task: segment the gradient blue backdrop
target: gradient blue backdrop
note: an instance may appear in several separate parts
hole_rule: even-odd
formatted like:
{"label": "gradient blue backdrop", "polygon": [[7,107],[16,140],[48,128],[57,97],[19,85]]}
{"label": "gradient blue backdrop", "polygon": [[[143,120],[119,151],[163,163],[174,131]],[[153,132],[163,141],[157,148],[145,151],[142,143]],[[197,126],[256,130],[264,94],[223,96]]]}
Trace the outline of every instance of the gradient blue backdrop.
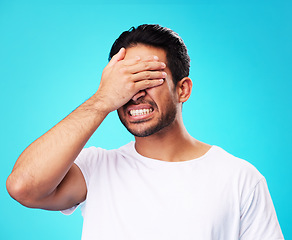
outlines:
{"label": "gradient blue backdrop", "polygon": [[[58,212],[27,209],[10,198],[5,187],[5,182],[18,156],[31,142],[49,129],[94,93],[97,89],[102,70],[107,63],[108,52],[114,40],[123,31],[143,23],[157,23],[171,28],[179,33],[185,41],[192,59],[190,76],[194,82],[192,97],[184,106],[183,112],[186,127],[193,136],[200,140],[223,147],[232,154],[247,160],[257,167],[267,180],[281,226],[286,239],[292,239],[291,220],[291,121],[291,41],[291,16],[292,4],[285,1],[246,1],[239,3],[232,1],[185,1],[154,0],[142,1],[74,1],[55,0],[49,1],[30,1],[0,0],[0,41],[1,137],[0,200],[1,204],[0,239],[28,239],[32,240],[59,239],[81,239],[82,219],[79,210],[71,216],[65,216]],[[109,149],[118,147],[133,139],[119,122],[116,113],[111,113],[86,146],[97,145]]]}

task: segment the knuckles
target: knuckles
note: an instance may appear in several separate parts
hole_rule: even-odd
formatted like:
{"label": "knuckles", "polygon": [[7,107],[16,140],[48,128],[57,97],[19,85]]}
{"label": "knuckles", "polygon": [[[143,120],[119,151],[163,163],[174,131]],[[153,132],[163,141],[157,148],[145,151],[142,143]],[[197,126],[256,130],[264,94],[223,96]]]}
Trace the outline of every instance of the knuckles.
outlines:
{"label": "knuckles", "polygon": [[119,73],[123,75],[127,73],[127,68],[126,67],[122,67],[118,70],[119,72]]}
{"label": "knuckles", "polygon": [[150,70],[150,66],[148,62],[143,62],[142,65],[143,69],[146,70]]}
{"label": "knuckles", "polygon": [[145,83],[144,84],[146,88],[150,87],[152,85],[152,81],[148,80],[143,82]]}
{"label": "knuckles", "polygon": [[144,71],[144,75],[145,79],[150,79],[151,77],[151,73],[146,71],[145,73]]}
{"label": "knuckles", "polygon": [[135,90],[135,83],[129,82],[131,83],[126,84],[125,86],[125,90],[128,92],[134,92]]}

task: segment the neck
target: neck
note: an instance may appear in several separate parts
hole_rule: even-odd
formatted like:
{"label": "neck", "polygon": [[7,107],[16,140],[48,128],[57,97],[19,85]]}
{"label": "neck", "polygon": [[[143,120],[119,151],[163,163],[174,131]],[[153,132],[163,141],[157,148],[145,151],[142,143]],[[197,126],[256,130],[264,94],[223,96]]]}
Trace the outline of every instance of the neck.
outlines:
{"label": "neck", "polygon": [[182,122],[175,120],[171,125],[150,136],[146,137],[135,137],[136,142],[135,145],[136,151],[143,156],[154,159],[165,161],[173,162],[184,161],[194,159],[199,157],[205,154],[209,150],[211,146],[198,141],[191,136],[187,131],[184,126]]}

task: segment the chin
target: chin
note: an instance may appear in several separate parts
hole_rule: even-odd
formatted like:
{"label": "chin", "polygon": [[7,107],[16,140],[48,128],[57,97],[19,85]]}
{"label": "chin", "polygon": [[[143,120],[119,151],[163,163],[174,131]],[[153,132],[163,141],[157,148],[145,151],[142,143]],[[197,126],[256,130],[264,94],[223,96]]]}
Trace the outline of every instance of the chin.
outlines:
{"label": "chin", "polygon": [[[122,122],[126,128],[130,133],[136,137],[146,137],[162,132],[163,130],[168,128],[173,123],[175,118],[170,118],[172,119],[167,119],[170,121],[161,121],[161,120],[154,124],[150,125],[148,121],[148,124],[147,122],[135,124],[131,123],[132,124],[126,124],[123,122]],[[131,125],[135,125],[133,127],[129,126]],[[144,126],[147,125],[149,126]]]}
{"label": "chin", "polygon": [[168,110],[166,113],[156,117],[153,117],[145,119],[141,119],[134,122],[130,122],[125,115],[124,115],[118,111],[118,114],[121,121],[128,131],[136,137],[147,137],[156,134],[160,132],[164,129],[173,124],[176,118],[177,112],[175,107],[169,106]]}
{"label": "chin", "polygon": [[154,134],[158,131],[159,131],[156,126],[148,127],[147,128],[141,127],[130,127],[129,125],[125,125],[124,123],[124,125],[129,132],[136,137],[147,137]]}

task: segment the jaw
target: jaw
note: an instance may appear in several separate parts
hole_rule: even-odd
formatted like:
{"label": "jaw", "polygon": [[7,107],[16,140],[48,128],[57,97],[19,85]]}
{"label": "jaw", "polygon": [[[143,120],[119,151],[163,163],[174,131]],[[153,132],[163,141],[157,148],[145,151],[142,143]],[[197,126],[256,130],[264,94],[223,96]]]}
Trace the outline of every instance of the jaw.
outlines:
{"label": "jaw", "polygon": [[[126,128],[129,132],[135,136],[145,137],[152,133],[153,126],[157,125],[158,120],[156,114],[157,116],[157,111],[152,108],[148,108],[142,107],[144,108],[128,109],[119,109],[118,111],[118,115],[122,123]],[[149,131],[150,128],[150,133]]]}
{"label": "jaw", "polygon": [[170,104],[166,110],[162,114],[155,106],[151,111],[151,106],[147,106],[137,105],[119,109],[118,111],[119,117],[121,121],[128,131],[136,137],[147,137],[151,135],[155,135],[159,136],[161,132],[162,134],[167,133],[171,127],[169,128],[170,125],[172,125],[177,117],[177,110],[175,106]]}

